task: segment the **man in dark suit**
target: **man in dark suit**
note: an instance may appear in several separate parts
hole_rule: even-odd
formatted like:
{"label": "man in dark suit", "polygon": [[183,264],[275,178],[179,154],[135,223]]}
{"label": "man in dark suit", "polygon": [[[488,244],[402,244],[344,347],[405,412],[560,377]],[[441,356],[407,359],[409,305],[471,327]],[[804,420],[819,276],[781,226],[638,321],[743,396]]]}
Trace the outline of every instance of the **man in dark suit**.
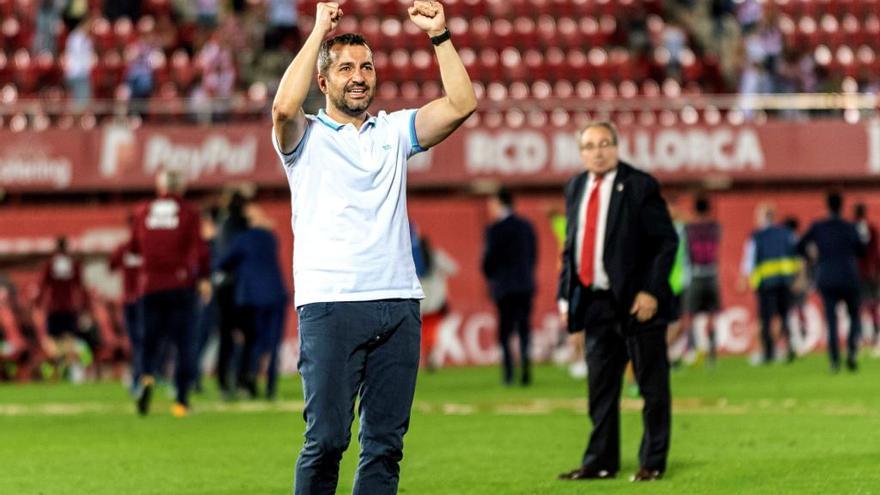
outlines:
{"label": "man in dark suit", "polygon": [[573,178],[565,188],[567,226],[558,296],[562,315],[570,332],[584,330],[589,390],[589,413],[594,426],[580,467],[558,477],[567,480],[602,479],[615,477],[620,465],[620,418],[619,401],[623,374],[628,361],[632,361],[637,382],[644,400],[643,418],[644,432],[639,453],[640,467],[632,481],[660,480],[665,470],[670,438],[671,406],[667,349],[665,334],[667,323],[675,319],[668,279],[676,254],[678,239],[656,179],[618,160],[616,128],[610,122],[592,122],[579,135],[580,156],[587,169]]}
{"label": "man in dark suit", "polygon": [[814,245],[817,256],[816,283],[822,297],[828,328],[828,348],[832,374],[839,371],[840,364],[837,325],[837,304],[841,301],[845,303],[849,315],[850,327],[847,343],[848,354],[846,364],[848,369],[853,372],[857,370],[856,358],[861,331],[860,310],[860,285],[857,259],[865,254],[866,246],[860,238],[855,226],[841,217],[843,201],[841,195],[836,192],[830,192],[826,199],[830,217],[813,223],[798,244],[798,251],[805,255],[809,252],[807,246]]}
{"label": "man in dark suit", "polygon": [[498,336],[503,358],[503,384],[510,385],[513,381],[513,359],[509,341],[514,332],[519,336],[520,356],[522,366],[521,385],[529,385],[531,381],[529,357],[530,337],[530,318],[535,287],[534,272],[537,256],[536,236],[532,224],[513,213],[513,198],[510,192],[503,189],[489,200],[490,211],[496,221],[487,228],[485,234],[485,249],[482,261],[482,270],[489,283],[491,295],[498,309]]}

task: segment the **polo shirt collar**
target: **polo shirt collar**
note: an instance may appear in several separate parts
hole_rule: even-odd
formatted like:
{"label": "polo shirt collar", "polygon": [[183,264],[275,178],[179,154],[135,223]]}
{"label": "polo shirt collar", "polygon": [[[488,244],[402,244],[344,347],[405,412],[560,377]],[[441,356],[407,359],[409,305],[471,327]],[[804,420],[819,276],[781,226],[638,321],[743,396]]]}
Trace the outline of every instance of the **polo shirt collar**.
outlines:
{"label": "polo shirt collar", "polygon": [[[323,108],[318,110],[317,119],[322,123],[335,131],[338,131],[346,125],[338,122],[337,122],[327,115]],[[367,118],[364,123],[364,125],[375,125],[376,121],[375,116],[368,114]]]}

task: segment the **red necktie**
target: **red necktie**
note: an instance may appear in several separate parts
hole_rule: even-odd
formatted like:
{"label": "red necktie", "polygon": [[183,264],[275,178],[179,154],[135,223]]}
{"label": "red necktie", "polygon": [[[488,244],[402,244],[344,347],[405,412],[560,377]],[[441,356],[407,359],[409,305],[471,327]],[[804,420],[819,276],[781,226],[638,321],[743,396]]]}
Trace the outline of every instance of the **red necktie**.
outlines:
{"label": "red necktie", "polygon": [[599,190],[602,180],[602,176],[596,176],[592,190],[589,195],[587,205],[580,261],[579,276],[582,283],[585,287],[590,287],[594,281],[594,261],[596,250],[596,237],[599,208],[600,195]]}

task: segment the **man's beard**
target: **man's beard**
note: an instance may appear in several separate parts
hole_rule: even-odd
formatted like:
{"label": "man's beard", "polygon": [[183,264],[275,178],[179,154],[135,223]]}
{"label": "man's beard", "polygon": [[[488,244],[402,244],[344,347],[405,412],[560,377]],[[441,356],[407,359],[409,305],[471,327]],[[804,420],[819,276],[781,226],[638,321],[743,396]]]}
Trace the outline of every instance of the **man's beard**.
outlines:
{"label": "man's beard", "polygon": [[345,97],[348,90],[344,90],[337,96],[331,98],[331,104],[339,110],[347,115],[354,117],[360,116],[371,104],[374,96],[371,92],[371,88],[364,86],[367,97],[364,99],[351,102],[352,103],[347,102]]}

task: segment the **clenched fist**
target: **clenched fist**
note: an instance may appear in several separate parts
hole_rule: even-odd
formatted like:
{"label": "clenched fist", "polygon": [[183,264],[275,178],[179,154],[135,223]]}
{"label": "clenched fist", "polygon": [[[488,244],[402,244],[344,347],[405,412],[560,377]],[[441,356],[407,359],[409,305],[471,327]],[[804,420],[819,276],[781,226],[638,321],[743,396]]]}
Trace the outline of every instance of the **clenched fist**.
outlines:
{"label": "clenched fist", "polygon": [[442,34],[446,28],[445,14],[441,3],[437,1],[430,1],[416,0],[408,10],[410,18],[418,27],[432,37]]}
{"label": "clenched fist", "polygon": [[338,3],[334,2],[317,3],[314,31],[319,31],[323,36],[334,30],[337,26],[340,18],[342,17],[343,13]]}

